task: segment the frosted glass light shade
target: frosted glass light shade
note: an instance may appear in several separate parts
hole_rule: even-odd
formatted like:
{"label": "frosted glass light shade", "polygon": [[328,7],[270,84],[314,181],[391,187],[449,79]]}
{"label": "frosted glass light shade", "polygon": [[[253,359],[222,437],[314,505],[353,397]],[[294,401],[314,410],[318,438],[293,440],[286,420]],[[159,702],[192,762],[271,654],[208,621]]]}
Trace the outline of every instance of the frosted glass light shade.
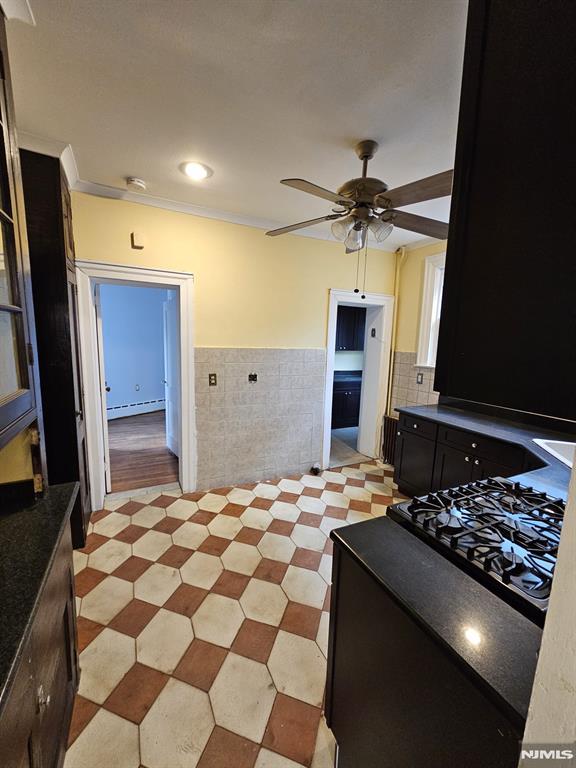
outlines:
{"label": "frosted glass light shade", "polygon": [[393,229],[393,224],[390,222],[385,222],[375,216],[369,221],[368,227],[377,242],[381,242],[387,238],[391,233]]}
{"label": "frosted glass light shade", "polygon": [[361,227],[360,229],[352,228],[348,234],[344,242],[347,249],[351,251],[356,251],[361,249],[363,244],[363,233]]}
{"label": "frosted glass light shade", "polygon": [[341,219],[334,221],[331,226],[331,230],[334,237],[339,240],[343,241],[347,236],[350,230],[354,223],[354,217],[349,215]]}

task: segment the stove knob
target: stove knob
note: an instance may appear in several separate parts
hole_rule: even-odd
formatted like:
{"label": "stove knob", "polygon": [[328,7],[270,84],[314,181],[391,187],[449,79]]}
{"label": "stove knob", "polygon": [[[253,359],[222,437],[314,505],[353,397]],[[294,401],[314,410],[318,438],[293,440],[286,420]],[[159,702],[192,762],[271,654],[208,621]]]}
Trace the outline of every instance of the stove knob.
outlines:
{"label": "stove knob", "polygon": [[470,458],[469,456],[465,456],[465,460],[466,462],[470,462]]}

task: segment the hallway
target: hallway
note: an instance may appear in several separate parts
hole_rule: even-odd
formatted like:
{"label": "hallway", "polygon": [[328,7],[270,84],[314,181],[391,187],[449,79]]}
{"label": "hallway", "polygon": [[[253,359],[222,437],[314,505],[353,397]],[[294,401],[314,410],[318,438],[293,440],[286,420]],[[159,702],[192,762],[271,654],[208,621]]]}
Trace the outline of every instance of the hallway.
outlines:
{"label": "hallway", "polygon": [[178,481],[179,473],[178,458],[166,448],[165,419],[165,411],[160,411],[110,420],[108,426],[112,492],[117,492],[159,485],[166,485]]}

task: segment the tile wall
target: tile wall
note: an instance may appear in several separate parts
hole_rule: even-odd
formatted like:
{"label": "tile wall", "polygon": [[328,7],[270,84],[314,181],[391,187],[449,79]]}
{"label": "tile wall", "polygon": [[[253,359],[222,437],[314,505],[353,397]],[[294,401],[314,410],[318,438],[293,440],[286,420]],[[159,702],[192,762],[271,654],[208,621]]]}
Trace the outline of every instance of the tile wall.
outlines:
{"label": "tile wall", "polygon": [[[198,448],[198,489],[213,488],[306,472],[321,458],[326,355],[325,349],[222,348],[195,348],[196,419]],[[209,386],[209,376],[213,372],[217,377],[217,386]],[[252,373],[257,374],[257,382],[250,382],[247,376]]]}
{"label": "tile wall", "polygon": [[[392,392],[392,411],[397,406],[436,404],[438,400],[438,393],[433,390],[435,368],[416,366],[416,352],[402,352],[396,351],[394,357]],[[422,373],[422,383],[418,383],[418,373]]]}

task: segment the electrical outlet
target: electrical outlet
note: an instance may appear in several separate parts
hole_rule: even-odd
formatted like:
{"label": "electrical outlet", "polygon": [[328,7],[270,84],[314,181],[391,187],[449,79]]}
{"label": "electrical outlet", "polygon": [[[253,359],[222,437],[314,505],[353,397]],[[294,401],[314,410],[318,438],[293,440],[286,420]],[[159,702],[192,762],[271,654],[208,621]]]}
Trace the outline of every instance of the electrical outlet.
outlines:
{"label": "electrical outlet", "polygon": [[423,374],[424,373],[421,372],[417,373],[417,376],[416,381],[418,385],[423,384]]}
{"label": "electrical outlet", "polygon": [[209,379],[209,386],[217,386],[217,374],[215,373],[209,373],[208,377]]}
{"label": "electrical outlet", "polygon": [[251,382],[257,382],[258,378],[257,373],[249,373],[248,376],[248,381]]}

